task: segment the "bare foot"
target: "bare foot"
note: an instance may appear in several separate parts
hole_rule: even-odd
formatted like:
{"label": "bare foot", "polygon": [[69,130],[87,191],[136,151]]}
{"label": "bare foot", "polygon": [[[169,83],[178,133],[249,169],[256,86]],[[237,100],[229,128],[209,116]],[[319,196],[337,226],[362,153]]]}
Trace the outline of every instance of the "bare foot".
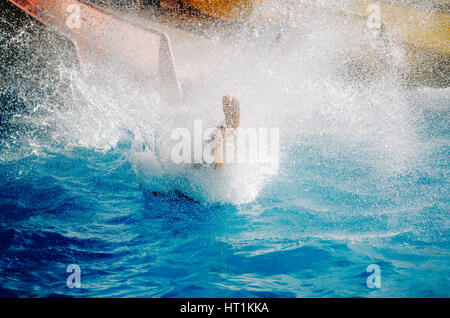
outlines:
{"label": "bare foot", "polygon": [[225,96],[224,96],[222,100],[223,106],[223,110],[225,117],[226,126],[229,127],[236,129],[239,127],[240,123],[240,104],[237,98],[227,95]]}

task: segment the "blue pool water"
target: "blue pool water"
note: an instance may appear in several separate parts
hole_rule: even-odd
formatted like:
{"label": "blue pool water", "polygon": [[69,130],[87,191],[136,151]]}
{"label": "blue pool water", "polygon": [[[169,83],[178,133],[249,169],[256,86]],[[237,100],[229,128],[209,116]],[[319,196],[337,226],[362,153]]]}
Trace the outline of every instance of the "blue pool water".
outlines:
{"label": "blue pool water", "polygon": [[[4,45],[11,51],[13,44],[22,48],[26,59],[14,66],[2,59],[0,171],[0,296],[153,297],[448,297],[450,266],[448,173],[450,88],[405,87],[389,75],[373,84],[343,78],[335,67],[335,52],[320,55],[322,42],[311,38],[313,45],[296,48],[297,52],[278,62],[273,56],[254,57],[254,47],[247,48],[248,54],[238,53],[228,69],[198,80],[187,91],[186,104],[174,109],[162,103],[151,89],[118,80],[114,75],[86,79],[69,66],[58,64],[55,59],[31,59],[26,37],[13,41],[3,33]],[[241,98],[243,124],[280,128],[280,159],[277,174],[261,175],[254,171],[215,177],[190,174],[189,167],[180,168],[169,164],[166,152],[169,134],[176,127],[190,126],[193,118],[201,118],[212,122],[220,118],[218,102],[223,94],[231,91]],[[81,268],[81,288],[68,288],[66,267],[75,263]],[[377,264],[381,271],[381,288],[369,288],[367,266]],[[196,201],[174,193],[181,187]]]}

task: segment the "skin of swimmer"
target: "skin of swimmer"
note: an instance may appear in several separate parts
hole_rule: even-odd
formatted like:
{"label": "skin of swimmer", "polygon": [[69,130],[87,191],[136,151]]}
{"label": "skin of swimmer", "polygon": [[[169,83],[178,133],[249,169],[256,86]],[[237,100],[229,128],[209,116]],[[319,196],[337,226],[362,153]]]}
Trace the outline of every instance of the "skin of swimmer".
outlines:
{"label": "skin of swimmer", "polygon": [[[234,134],[236,129],[239,128],[240,122],[240,104],[237,98],[226,95],[222,98],[223,110],[225,117],[225,125],[221,125],[217,127],[222,133],[223,141],[228,137],[227,133],[227,129],[232,129],[231,136],[235,135]],[[223,142],[214,149],[216,160],[213,165],[216,169],[224,166],[223,159]]]}

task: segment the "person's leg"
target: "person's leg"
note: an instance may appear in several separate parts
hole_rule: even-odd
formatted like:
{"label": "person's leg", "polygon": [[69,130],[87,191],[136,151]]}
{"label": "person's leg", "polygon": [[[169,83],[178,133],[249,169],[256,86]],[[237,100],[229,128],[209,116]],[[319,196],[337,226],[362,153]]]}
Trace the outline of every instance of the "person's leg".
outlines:
{"label": "person's leg", "polygon": [[225,117],[226,126],[229,127],[234,128],[238,128],[240,124],[240,104],[237,98],[227,95],[225,96],[224,96],[222,100],[223,104],[223,110]]}
{"label": "person's leg", "polygon": [[240,126],[240,102],[236,99],[238,98],[233,97],[231,102],[232,112],[233,128],[236,129]]}

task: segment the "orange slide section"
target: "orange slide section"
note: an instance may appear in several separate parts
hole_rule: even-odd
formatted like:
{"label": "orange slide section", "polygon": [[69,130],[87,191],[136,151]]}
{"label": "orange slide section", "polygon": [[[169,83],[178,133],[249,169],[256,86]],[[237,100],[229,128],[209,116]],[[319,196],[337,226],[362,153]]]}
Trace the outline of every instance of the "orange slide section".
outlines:
{"label": "orange slide section", "polygon": [[53,27],[68,37],[76,44],[81,62],[108,63],[113,63],[128,76],[139,79],[160,79],[164,93],[168,95],[172,101],[181,101],[181,89],[176,74],[174,62],[168,37],[159,31],[138,25],[84,2],[75,0],[8,0],[45,25]]}
{"label": "orange slide section", "polygon": [[195,8],[204,13],[226,21],[232,21],[238,19],[246,19],[253,11],[255,6],[258,5],[261,0],[180,0],[183,2]]}

